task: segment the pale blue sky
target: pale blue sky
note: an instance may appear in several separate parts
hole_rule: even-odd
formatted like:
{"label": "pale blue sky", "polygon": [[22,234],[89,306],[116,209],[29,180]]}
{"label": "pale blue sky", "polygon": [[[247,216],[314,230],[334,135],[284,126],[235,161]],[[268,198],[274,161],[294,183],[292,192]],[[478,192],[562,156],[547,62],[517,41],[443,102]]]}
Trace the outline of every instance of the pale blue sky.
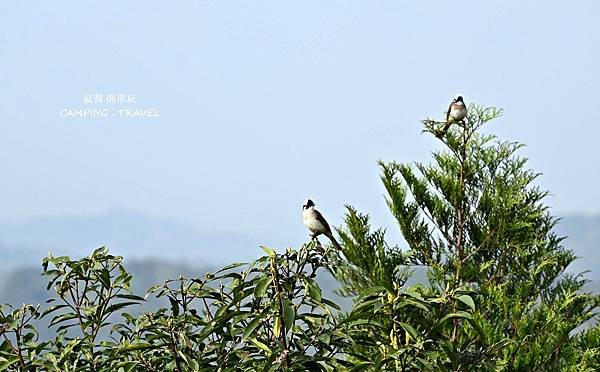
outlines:
{"label": "pale blue sky", "polygon": [[[542,6],[521,1],[486,2],[316,1],[291,2],[79,1],[3,1],[0,5],[0,155],[3,181],[0,185],[1,222],[22,221],[35,216],[89,214],[120,206],[155,215],[173,217],[201,229],[232,230],[257,237],[269,245],[296,244],[307,237],[299,217],[302,200],[310,195],[332,224],[339,224],[347,202],[373,214],[377,224],[390,225],[378,176],[377,160],[425,160],[437,143],[422,133],[418,119],[441,114],[454,94],[461,92],[467,101],[505,108],[505,116],[487,129],[502,138],[526,143],[530,166],[544,174],[539,183],[554,194],[550,202],[556,214],[600,212],[598,124],[600,119],[598,87],[600,83],[600,1],[545,1]],[[59,109],[84,107],[83,94],[114,92],[136,95],[136,108],[157,108],[161,115],[158,119],[60,118]]]}

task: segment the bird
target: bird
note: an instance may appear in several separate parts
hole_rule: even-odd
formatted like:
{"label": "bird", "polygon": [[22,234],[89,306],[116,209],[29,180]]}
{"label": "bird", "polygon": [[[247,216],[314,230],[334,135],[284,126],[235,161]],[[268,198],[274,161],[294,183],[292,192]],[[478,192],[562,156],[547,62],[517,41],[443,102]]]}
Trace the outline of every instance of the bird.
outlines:
{"label": "bird", "polygon": [[317,239],[317,236],[322,234],[326,236],[339,251],[342,248],[333,235],[331,229],[329,225],[325,219],[319,211],[315,209],[315,203],[310,199],[305,199],[303,206],[303,222],[306,227],[310,232],[313,239]]}
{"label": "bird", "polygon": [[461,95],[457,95],[453,100],[449,106],[446,117],[446,123],[444,127],[441,132],[441,136],[445,135],[451,124],[456,123],[463,121],[467,114],[467,108],[465,104]]}

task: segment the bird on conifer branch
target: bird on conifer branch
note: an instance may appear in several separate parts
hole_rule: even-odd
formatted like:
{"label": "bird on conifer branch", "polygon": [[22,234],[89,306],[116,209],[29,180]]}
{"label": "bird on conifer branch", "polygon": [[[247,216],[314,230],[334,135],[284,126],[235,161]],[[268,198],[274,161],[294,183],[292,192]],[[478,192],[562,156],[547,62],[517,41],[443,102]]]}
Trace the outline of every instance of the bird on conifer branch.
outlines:
{"label": "bird on conifer branch", "polygon": [[449,106],[446,117],[446,123],[439,136],[441,137],[445,135],[450,126],[454,123],[458,123],[463,121],[467,115],[468,112],[462,96],[458,94],[453,100]]}

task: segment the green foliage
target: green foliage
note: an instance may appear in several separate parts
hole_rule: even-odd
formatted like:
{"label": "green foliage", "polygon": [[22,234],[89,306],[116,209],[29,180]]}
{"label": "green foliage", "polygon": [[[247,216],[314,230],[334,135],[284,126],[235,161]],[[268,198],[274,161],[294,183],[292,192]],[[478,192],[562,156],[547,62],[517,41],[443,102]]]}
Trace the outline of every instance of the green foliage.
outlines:
{"label": "green foliage", "polygon": [[[154,371],[263,370],[324,370],[407,368],[438,367],[443,365],[434,346],[443,343],[447,349],[444,355],[457,354],[450,342],[447,324],[456,319],[471,320],[475,305],[472,291],[457,290],[442,297],[433,297],[425,290],[406,291],[399,288],[372,287],[363,292],[355,307],[347,315],[333,302],[325,297],[315,278],[319,270],[335,271],[334,263],[340,258],[312,242],[297,251],[289,249],[282,255],[264,246],[267,255],[249,264],[233,264],[198,278],[178,278],[150,288],[147,295],[168,299],[170,306],[135,316],[123,310],[145,300],[127,291],[131,276],[121,264],[122,259],[111,255],[103,248],[94,251],[92,255],[77,261],[64,257],[49,257],[44,260],[44,275],[49,277],[48,289],[54,288],[57,297],[48,300],[49,306],[41,315],[37,308],[26,305],[8,314],[2,309],[2,335],[5,339],[0,348],[0,366],[7,370]],[[40,317],[52,317],[51,326],[56,327],[57,335],[53,340],[40,342],[31,321]],[[364,346],[383,350],[379,358],[369,359],[358,353]],[[381,336],[381,332],[389,321],[393,326],[392,333]],[[479,362],[487,351],[472,349]],[[400,320],[400,314],[410,310],[411,319]],[[111,332],[102,335],[107,326]]]}
{"label": "green foliage", "polygon": [[30,322],[39,316],[39,306],[35,307],[31,305],[23,304],[21,307],[13,310],[10,305],[0,305],[0,334],[3,338],[0,347],[0,371],[6,369],[15,370],[20,369],[24,370],[36,356],[37,346],[34,340],[38,337],[37,330]]}
{"label": "green foliage", "polygon": [[189,279],[180,278],[152,288],[148,291],[158,297],[167,297],[171,304],[171,309],[162,309],[137,318],[131,318],[115,330],[120,336],[120,349],[126,351],[135,349],[133,355],[124,351],[124,362],[134,363],[141,370],[152,368],[156,370],[212,370],[218,367],[224,370],[274,370],[285,368],[298,370],[334,368],[344,362],[337,357],[341,347],[349,342],[345,333],[341,331],[332,312],[337,306],[323,296],[314,279],[318,269],[328,264],[327,258],[322,256],[310,244],[297,251],[289,250],[280,256],[266,247],[267,255],[250,264],[235,264],[200,278]]}
{"label": "green foliage", "polygon": [[[533,184],[539,174],[525,168],[526,160],[517,156],[521,144],[498,141],[492,136],[481,134],[480,128],[501,114],[500,110],[470,105],[468,118],[463,123],[455,124],[442,140],[445,150],[433,152],[433,162],[429,164],[415,163],[380,162],[383,182],[387,192],[387,202],[408,246],[406,252],[394,247],[382,260],[373,248],[386,246],[381,229],[371,234],[367,216],[349,207],[345,226],[338,231],[345,238],[344,253],[349,262],[338,274],[345,293],[358,293],[368,285],[403,286],[407,278],[396,275],[399,267],[384,263],[392,257],[398,265],[428,267],[428,290],[432,295],[445,296],[463,287],[477,293],[477,306],[467,325],[460,318],[451,322],[450,344],[457,353],[453,358],[448,353],[446,362],[435,369],[453,369],[561,370],[583,362],[597,366],[590,361],[597,357],[598,344],[593,344],[593,336],[578,335],[576,329],[594,318],[600,301],[598,297],[582,291],[585,280],[580,277],[566,274],[565,269],[576,258],[572,252],[561,245],[563,240],[552,231],[558,221],[551,216],[543,201],[548,194]],[[440,136],[439,123],[424,119],[425,132]],[[469,364],[476,360],[471,350],[486,351],[486,366]],[[415,325],[412,313],[400,313],[399,321]],[[374,358],[382,357],[381,350],[364,348],[363,352]],[[395,325],[388,321],[380,331],[381,336],[388,335]],[[446,347],[439,343],[438,351],[446,351]]]}
{"label": "green foliage", "polygon": [[353,207],[347,206],[346,220],[348,229],[338,231],[340,236],[345,255],[348,260],[339,263],[344,274],[337,276],[342,285],[341,293],[347,296],[356,296],[363,289],[375,286],[384,286],[391,289],[394,283],[403,283],[409,274],[400,269],[406,261],[402,255],[398,254],[398,250],[388,248],[384,237],[385,233],[381,228],[371,232],[369,217],[356,211]]}
{"label": "green foliage", "polygon": [[[484,368],[494,362],[496,352],[505,346],[506,342],[485,345],[476,338],[468,337],[472,333],[481,333],[473,314],[476,310],[473,291],[462,289],[453,290],[439,295],[421,287],[391,291],[382,287],[372,287],[357,299],[355,307],[347,320],[363,326],[353,328],[351,334],[356,344],[351,353],[359,365],[376,371],[383,370],[474,370]],[[453,334],[452,324],[460,321],[464,323],[457,334]]]}
{"label": "green foliage", "polygon": [[[0,365],[7,370],[21,370],[144,371],[249,370],[334,370],[349,365],[341,350],[354,342],[348,335],[349,325],[338,320],[340,308],[324,296],[315,278],[320,269],[332,270],[329,256],[322,248],[311,243],[296,251],[289,249],[282,255],[264,246],[267,255],[250,264],[232,264],[214,273],[208,273],[201,277],[170,280],[149,290],[148,295],[169,299],[170,307],[134,316],[122,310],[145,299],[127,291],[131,277],[121,264],[121,258],[112,256],[103,248],[96,250],[91,256],[78,261],[65,257],[49,257],[44,260],[44,274],[50,277],[48,288],[54,287],[57,296],[47,302],[51,305],[41,314],[34,307],[26,306],[9,314],[2,313],[2,335],[6,338],[0,350]],[[51,325],[58,327],[56,339],[39,343],[30,320],[40,317],[52,317]],[[100,331],[110,326],[110,333],[100,338]]]}
{"label": "green foliage", "polygon": [[[348,205],[344,227],[338,229],[345,259],[315,242],[280,253],[263,246],[266,255],[249,264],[236,263],[202,276],[173,279],[151,288],[144,298],[131,292],[131,276],[118,257],[101,248],[81,260],[50,256],[43,260],[44,273],[55,295],[43,307],[27,305],[15,308],[8,305],[0,306],[0,371],[239,371],[339,371],[421,370],[444,371],[500,370],[515,371],[600,371],[600,329],[596,323],[600,297],[582,291],[586,278],[565,271],[575,257],[553,230],[557,222],[543,202],[548,193],[534,185],[538,174],[526,168],[526,160],[518,156],[519,144],[499,141],[480,132],[481,127],[501,114],[499,110],[470,105],[468,118],[441,137],[437,121],[424,120],[425,131],[438,137],[445,149],[434,152],[431,164],[380,162],[388,206],[405,240],[406,250],[387,244],[384,229],[372,229],[369,216]],[[315,278],[323,270],[338,277],[342,293],[355,299],[353,308],[346,312],[325,296]],[[49,319],[56,336],[51,340],[40,340],[34,323],[40,318]],[[151,295],[169,306],[142,313],[135,309]],[[408,285],[415,267],[428,269],[428,281],[413,285]]]}
{"label": "green foliage", "polygon": [[[2,332],[5,337],[2,350],[12,350],[19,358],[19,370],[68,370],[80,368],[82,370],[100,370],[104,359],[114,350],[111,343],[99,341],[100,332],[110,326],[109,317],[131,305],[144,301],[144,298],[132,294],[129,290],[131,276],[121,264],[122,258],[110,255],[106,248],[99,248],[88,257],[78,260],[72,260],[68,257],[46,257],[43,262],[44,274],[50,278],[47,289],[54,287],[56,296],[47,301],[48,306],[41,314],[35,309],[26,305],[11,314],[12,326],[7,329],[14,334],[14,339],[10,339],[5,332]],[[54,340],[38,343],[36,331],[30,321],[41,317],[51,317],[50,326],[56,326],[57,335]],[[8,354],[0,354],[0,358],[11,360]],[[1,330],[7,331],[5,320]]]}

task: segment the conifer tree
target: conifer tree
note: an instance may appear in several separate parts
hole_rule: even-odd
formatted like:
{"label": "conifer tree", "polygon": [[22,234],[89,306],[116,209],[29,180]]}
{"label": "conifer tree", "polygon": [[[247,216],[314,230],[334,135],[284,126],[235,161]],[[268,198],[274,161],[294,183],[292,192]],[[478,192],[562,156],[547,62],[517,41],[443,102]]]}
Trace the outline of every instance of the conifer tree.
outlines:
{"label": "conifer tree", "polygon": [[[559,220],[552,216],[545,202],[548,193],[534,184],[539,174],[526,167],[526,159],[519,156],[520,143],[501,141],[480,131],[482,127],[501,115],[501,110],[470,105],[468,117],[463,122],[454,124],[447,134],[440,136],[439,127],[444,124],[430,119],[423,120],[424,132],[437,136],[444,148],[432,153],[433,161],[428,164],[416,163],[380,162],[382,180],[387,192],[387,203],[408,246],[404,250],[387,245],[383,229],[371,230],[369,217],[348,206],[344,226],[338,230],[349,262],[338,274],[345,294],[357,294],[374,285],[392,286],[401,292],[415,290],[427,295],[444,297],[459,289],[474,291],[474,315],[468,322],[457,317],[446,323],[441,335],[446,335],[449,342],[431,346],[443,351],[440,365],[452,369],[463,369],[472,363],[477,350],[486,350],[487,367],[492,369],[553,371],[574,368],[581,370],[598,368],[600,351],[598,327],[593,325],[600,298],[581,290],[586,281],[583,276],[567,273],[567,268],[576,258],[573,252],[563,246],[564,240],[553,231]],[[410,288],[406,286],[407,268],[427,267],[428,282]],[[394,314],[401,322],[412,318],[409,312]],[[412,322],[417,332],[425,333],[428,328]],[[381,348],[372,348],[369,352],[379,354]],[[388,321],[388,331],[394,325]],[[582,331],[586,324],[592,328]]]}

